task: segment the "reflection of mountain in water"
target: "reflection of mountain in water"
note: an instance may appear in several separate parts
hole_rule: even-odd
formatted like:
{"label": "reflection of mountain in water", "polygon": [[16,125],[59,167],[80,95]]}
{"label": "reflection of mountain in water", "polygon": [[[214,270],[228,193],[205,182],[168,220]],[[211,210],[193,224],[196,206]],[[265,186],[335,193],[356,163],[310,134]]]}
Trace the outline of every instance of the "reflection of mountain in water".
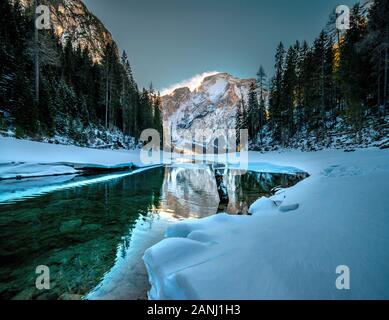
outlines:
{"label": "reflection of mountain in water", "polygon": [[[167,167],[165,170],[165,176],[161,194],[162,198],[160,206],[161,211],[169,212],[173,217],[180,219],[193,217],[194,218],[208,216],[216,213],[220,202],[214,172],[210,166],[205,165],[200,168],[194,166],[190,169],[181,167]],[[305,177],[305,173],[293,175],[251,172],[242,173],[237,170],[224,170],[223,178],[229,197],[229,202],[226,208],[227,213],[234,214],[247,214],[249,206],[261,196],[270,196],[272,188],[277,187],[287,188],[294,185]]]}
{"label": "reflection of mountain in water", "polygon": [[190,169],[179,167],[167,167],[165,170],[165,176],[162,188],[162,197],[160,205],[161,210],[169,212],[175,217],[180,218],[195,218],[208,216],[216,213],[218,208],[219,200],[216,183],[213,171],[207,166],[199,168],[195,167]]}

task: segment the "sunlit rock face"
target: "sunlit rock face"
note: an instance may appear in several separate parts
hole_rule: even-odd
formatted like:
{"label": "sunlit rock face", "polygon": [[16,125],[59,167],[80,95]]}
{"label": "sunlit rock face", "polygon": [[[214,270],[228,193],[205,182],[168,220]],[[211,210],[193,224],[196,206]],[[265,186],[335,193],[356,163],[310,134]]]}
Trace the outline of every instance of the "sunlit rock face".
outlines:
{"label": "sunlit rock face", "polygon": [[211,133],[221,129],[235,129],[236,125],[236,113],[242,97],[247,101],[247,97],[250,85],[255,79],[239,79],[227,73],[220,73],[204,78],[200,86],[192,91],[188,88],[183,88],[177,89],[170,94],[162,97],[163,112],[164,120],[164,127],[166,136],[171,135],[172,139],[172,145],[180,149],[192,149],[192,140],[197,144],[208,144],[212,138],[212,134],[207,134],[205,139],[196,139],[195,134],[195,130],[210,130]]}
{"label": "sunlit rock face", "polygon": [[[101,62],[104,50],[107,44],[112,44],[114,47],[116,52],[118,52],[117,46],[113,40],[112,36],[99,19],[90,12],[81,0],[40,0],[37,4],[44,5],[49,5],[51,12],[51,25],[55,33],[59,38],[62,44],[65,44],[68,39],[70,40],[74,48],[80,47],[83,49],[87,48],[92,59],[97,63]],[[33,0],[24,0],[20,2],[26,9],[33,4]]]}

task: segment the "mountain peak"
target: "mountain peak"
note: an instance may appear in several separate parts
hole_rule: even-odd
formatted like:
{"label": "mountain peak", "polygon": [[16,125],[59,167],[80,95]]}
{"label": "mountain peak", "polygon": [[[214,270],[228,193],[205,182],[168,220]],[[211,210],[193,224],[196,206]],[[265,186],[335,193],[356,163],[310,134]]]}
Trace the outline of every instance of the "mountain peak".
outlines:
{"label": "mountain peak", "polygon": [[179,96],[183,96],[191,93],[191,91],[189,87],[180,87],[182,88],[178,88],[173,91],[171,95],[175,96],[175,97]]}
{"label": "mountain peak", "polygon": [[207,82],[213,80],[211,79],[220,78],[230,78],[234,77],[230,74],[226,72],[220,72],[222,73],[218,73],[211,75],[208,76],[203,79],[203,82]]}
{"label": "mountain peak", "polygon": [[202,78],[192,90],[188,87],[184,87],[178,88],[170,94],[162,96],[163,115],[165,123],[165,130],[169,130],[169,134],[172,134],[173,144],[178,148],[184,149],[191,148],[192,141],[195,131],[209,129],[215,130],[222,129],[235,129],[236,117],[236,111],[243,97],[247,102],[247,98],[250,85],[256,79],[239,79],[228,73],[224,72],[208,75]]}
{"label": "mountain peak", "polygon": [[230,83],[238,84],[243,82],[247,85],[256,79],[240,79],[226,72],[212,72],[210,73],[205,73],[195,76],[191,79],[183,82],[179,84],[175,85],[168,89],[162,91],[162,96],[176,96],[177,94],[181,94],[190,92],[207,91],[210,86],[218,82],[219,88],[213,88],[219,90],[224,90],[223,83],[227,84]]}

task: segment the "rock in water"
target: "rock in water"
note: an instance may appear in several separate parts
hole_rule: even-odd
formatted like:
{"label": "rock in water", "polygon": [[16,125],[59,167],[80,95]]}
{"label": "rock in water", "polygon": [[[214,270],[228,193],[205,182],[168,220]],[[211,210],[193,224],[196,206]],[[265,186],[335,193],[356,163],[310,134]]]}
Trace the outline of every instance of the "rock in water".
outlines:
{"label": "rock in water", "polygon": [[224,211],[227,206],[228,206],[229,200],[228,192],[223,180],[223,175],[219,170],[215,170],[215,176],[217,187],[218,192],[220,200],[219,206],[219,210],[222,211]]}

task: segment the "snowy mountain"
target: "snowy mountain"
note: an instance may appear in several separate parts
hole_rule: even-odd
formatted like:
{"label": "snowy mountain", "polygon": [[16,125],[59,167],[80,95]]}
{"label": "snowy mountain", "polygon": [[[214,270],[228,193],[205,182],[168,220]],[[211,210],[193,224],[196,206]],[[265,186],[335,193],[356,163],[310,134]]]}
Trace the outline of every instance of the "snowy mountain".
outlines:
{"label": "snowy mountain", "polygon": [[172,140],[172,144],[179,149],[192,149],[192,141],[198,142],[194,136],[195,130],[211,129],[213,131],[221,129],[235,129],[235,122],[237,109],[241,101],[242,97],[247,101],[247,96],[250,84],[256,80],[252,79],[239,79],[227,73],[219,73],[204,78],[200,85],[192,91],[187,87],[180,88],[175,90],[171,93],[162,97],[162,101],[165,133],[171,134]]}
{"label": "snowy mountain", "polygon": [[[97,17],[90,12],[81,0],[54,0],[48,1],[44,0],[39,2],[39,4],[49,4],[51,11],[51,23],[56,35],[58,36],[63,45],[69,38],[74,48],[88,48],[92,59],[96,62],[100,62],[103,55],[103,52],[107,44],[112,44],[117,52],[117,46],[113,39],[111,34]],[[23,0],[21,2],[24,7],[27,7],[34,2],[31,0]]]}

